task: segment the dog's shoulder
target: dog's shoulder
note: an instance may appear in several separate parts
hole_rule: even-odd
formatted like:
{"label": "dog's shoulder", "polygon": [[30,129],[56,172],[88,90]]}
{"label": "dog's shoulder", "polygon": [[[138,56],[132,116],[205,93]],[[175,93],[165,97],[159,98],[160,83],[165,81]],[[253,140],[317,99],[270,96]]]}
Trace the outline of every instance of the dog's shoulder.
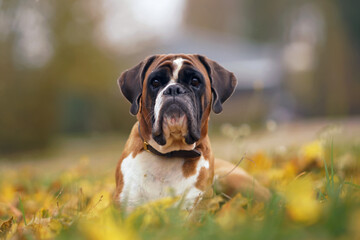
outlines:
{"label": "dog's shoulder", "polygon": [[122,153],[116,167],[115,173],[116,189],[114,194],[114,198],[118,201],[118,197],[122,190],[124,185],[123,176],[121,169],[121,165],[124,159],[130,155],[134,157],[141,152],[143,147],[143,143],[141,139],[137,130],[138,128],[138,122],[136,122],[133,126]]}

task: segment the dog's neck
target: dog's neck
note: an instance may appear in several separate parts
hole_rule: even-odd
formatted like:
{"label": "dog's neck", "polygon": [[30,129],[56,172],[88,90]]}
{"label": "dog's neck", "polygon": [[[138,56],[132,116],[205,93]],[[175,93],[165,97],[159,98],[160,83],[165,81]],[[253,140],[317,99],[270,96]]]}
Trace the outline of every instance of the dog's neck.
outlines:
{"label": "dog's neck", "polygon": [[[146,151],[147,146],[148,144],[150,149],[155,149],[154,153],[158,152],[159,154],[157,155],[165,154],[169,154],[170,157],[172,152],[187,151],[198,151],[194,149],[196,148],[196,143],[191,144],[187,144],[185,141],[181,132],[176,131],[169,128],[165,128],[166,144],[162,146],[157,143],[150,135],[146,139],[145,137],[144,139],[141,125],[139,122],[138,127],[139,136],[144,143],[144,147]],[[194,156],[196,155],[195,153]]]}

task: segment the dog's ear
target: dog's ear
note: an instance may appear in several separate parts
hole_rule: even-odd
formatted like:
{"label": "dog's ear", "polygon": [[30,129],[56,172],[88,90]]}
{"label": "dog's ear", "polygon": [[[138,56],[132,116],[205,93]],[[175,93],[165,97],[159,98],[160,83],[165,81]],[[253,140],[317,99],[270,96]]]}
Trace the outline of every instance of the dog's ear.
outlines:
{"label": "dog's ear", "polygon": [[152,62],[156,59],[157,55],[152,56],[148,57],[132,68],[127,70],[123,72],[118,80],[118,84],[122,93],[127,99],[131,104],[130,113],[135,116],[139,110],[139,105],[141,97],[143,80],[144,80],[147,69],[149,68]]}
{"label": "dog's ear", "polygon": [[209,76],[211,83],[211,88],[213,96],[212,106],[212,110],[217,114],[222,111],[222,104],[230,97],[234,90],[236,86],[237,82],[235,75],[231,72],[227,70],[216,62],[211,60],[206,57],[201,55],[196,55],[200,61],[205,67]]}

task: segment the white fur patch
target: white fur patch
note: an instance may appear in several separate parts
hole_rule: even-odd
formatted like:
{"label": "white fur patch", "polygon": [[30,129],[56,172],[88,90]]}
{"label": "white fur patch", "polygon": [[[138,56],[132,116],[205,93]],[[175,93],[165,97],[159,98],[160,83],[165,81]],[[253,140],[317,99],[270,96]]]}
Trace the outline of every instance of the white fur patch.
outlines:
{"label": "white fur patch", "polygon": [[202,157],[201,157],[197,163],[195,174],[186,178],[184,177],[182,167],[185,160],[181,158],[167,159],[144,151],[144,152],[137,154],[135,158],[131,154],[122,161],[121,167],[124,183],[123,190],[119,197],[120,201],[125,204],[129,209],[147,202],[171,196],[180,196],[185,194],[185,201],[184,208],[192,207],[196,199],[201,196],[203,192],[195,187],[200,171],[201,167],[209,168],[209,162]]}
{"label": "white fur patch", "polygon": [[184,60],[185,59],[179,58],[178,58],[174,60],[173,63],[175,66],[174,70],[173,71],[172,77],[170,81],[171,82],[175,83],[176,82],[178,78],[178,74],[183,64]]}

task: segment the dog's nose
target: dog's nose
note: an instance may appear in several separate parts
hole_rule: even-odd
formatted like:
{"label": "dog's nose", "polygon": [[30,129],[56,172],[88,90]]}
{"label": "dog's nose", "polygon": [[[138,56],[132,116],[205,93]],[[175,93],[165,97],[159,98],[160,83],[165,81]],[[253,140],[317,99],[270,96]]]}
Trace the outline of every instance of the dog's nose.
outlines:
{"label": "dog's nose", "polygon": [[175,96],[183,94],[186,92],[185,89],[184,89],[180,86],[176,84],[177,85],[172,85],[167,88],[163,93],[165,95]]}

